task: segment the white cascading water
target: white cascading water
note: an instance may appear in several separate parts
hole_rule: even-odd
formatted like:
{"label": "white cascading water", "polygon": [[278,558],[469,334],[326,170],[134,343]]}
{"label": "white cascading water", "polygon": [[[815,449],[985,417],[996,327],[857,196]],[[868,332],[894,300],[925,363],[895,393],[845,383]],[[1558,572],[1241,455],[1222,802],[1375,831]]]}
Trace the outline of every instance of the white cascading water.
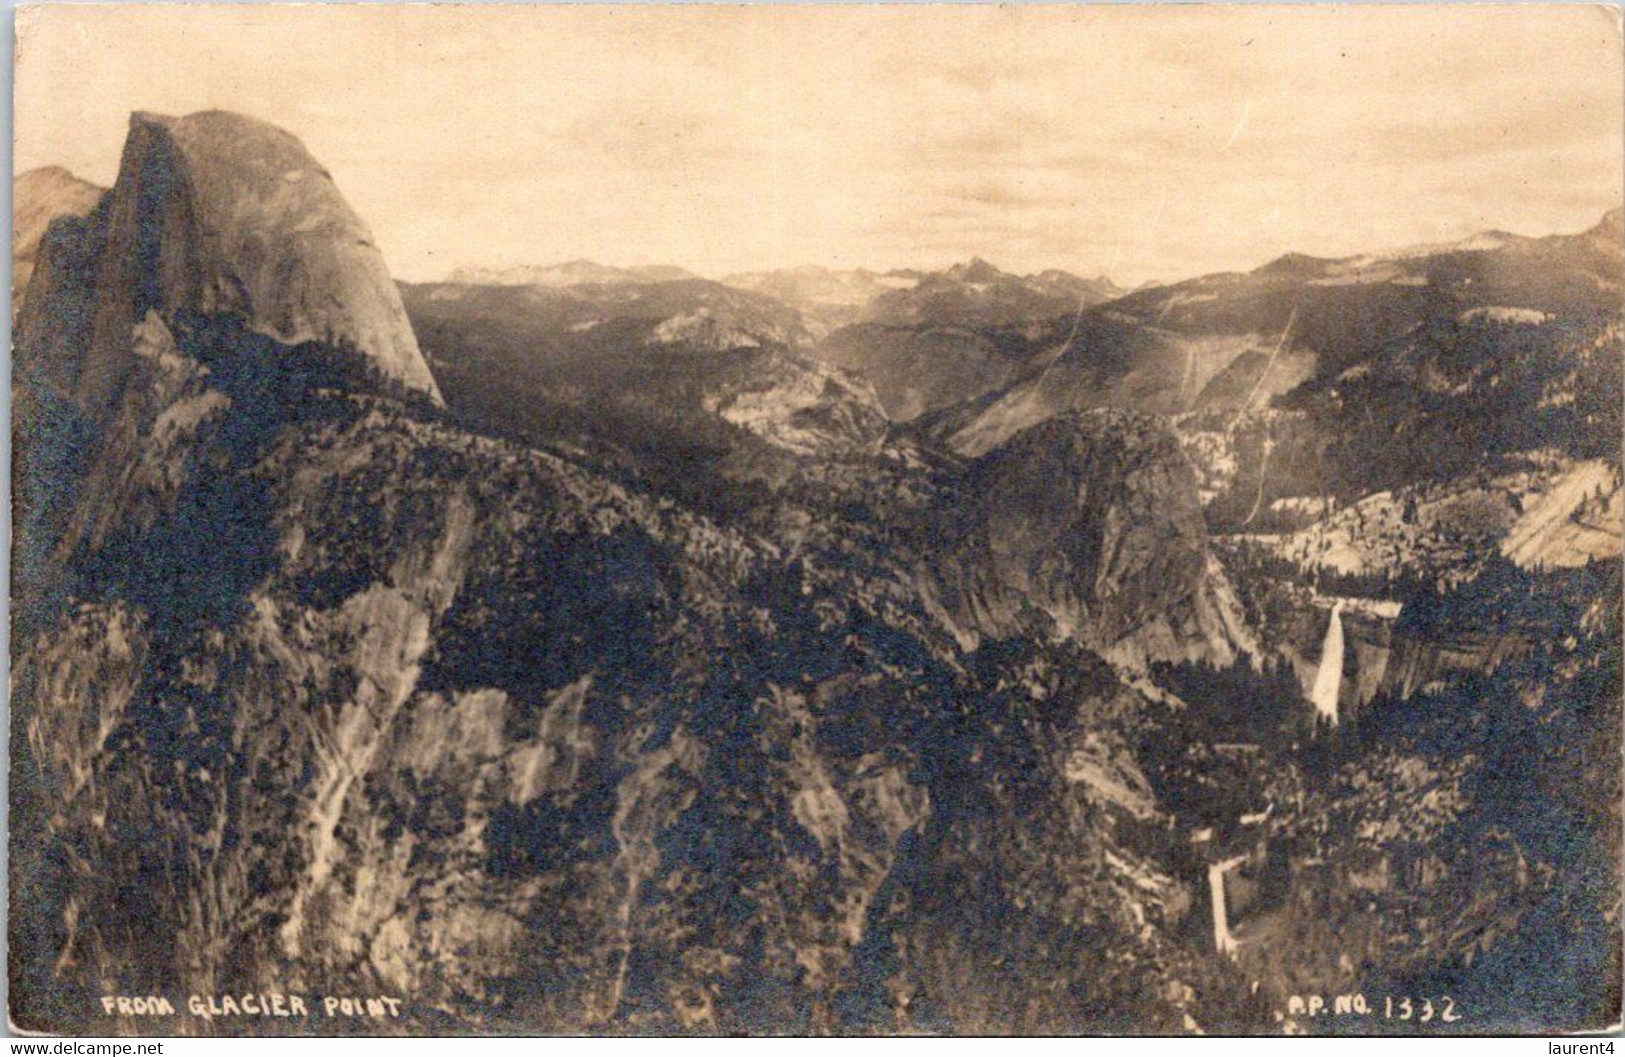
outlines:
{"label": "white cascading water", "polygon": [[1310,697],[1319,715],[1326,718],[1333,726],[1338,723],[1338,702],[1343,670],[1344,650],[1344,636],[1340,613],[1343,604],[1339,601],[1332,610],[1318,668]]}
{"label": "white cascading water", "polygon": [[1229,928],[1224,880],[1225,863],[1211,863],[1208,871],[1215,949],[1217,953],[1234,957],[1235,943]]}
{"label": "white cascading water", "polygon": [[1215,950],[1236,960],[1240,947],[1240,943],[1230,928],[1225,880],[1228,873],[1247,860],[1247,856],[1243,855],[1209,864],[1208,875],[1209,880]]}

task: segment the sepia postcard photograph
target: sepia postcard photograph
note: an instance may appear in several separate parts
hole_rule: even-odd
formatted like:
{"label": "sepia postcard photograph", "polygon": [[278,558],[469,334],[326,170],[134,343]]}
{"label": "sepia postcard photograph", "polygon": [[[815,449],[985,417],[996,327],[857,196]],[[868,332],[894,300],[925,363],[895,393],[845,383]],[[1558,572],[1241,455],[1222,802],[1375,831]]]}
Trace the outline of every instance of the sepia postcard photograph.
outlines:
{"label": "sepia postcard photograph", "polygon": [[124,5],[20,6],[14,19],[7,1000],[12,1034],[60,1036],[1557,1036],[1616,1031],[1621,1019],[1622,324],[1625,320],[1625,70],[1621,8],[1586,4]]}

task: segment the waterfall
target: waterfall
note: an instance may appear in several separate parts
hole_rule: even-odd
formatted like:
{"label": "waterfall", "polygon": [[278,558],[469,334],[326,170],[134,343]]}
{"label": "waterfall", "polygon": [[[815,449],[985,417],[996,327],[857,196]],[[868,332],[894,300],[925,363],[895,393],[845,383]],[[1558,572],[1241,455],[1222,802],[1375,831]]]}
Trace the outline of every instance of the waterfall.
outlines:
{"label": "waterfall", "polygon": [[1338,703],[1343,670],[1344,652],[1344,636],[1340,613],[1343,604],[1339,601],[1332,610],[1318,668],[1310,696],[1318,714],[1326,718],[1333,726],[1339,722]]}
{"label": "waterfall", "polygon": [[1236,959],[1239,945],[1229,926],[1225,878],[1227,873],[1246,860],[1246,856],[1238,856],[1227,860],[1209,863],[1208,875],[1215,949],[1219,953]]}
{"label": "waterfall", "polygon": [[1208,872],[1215,947],[1217,953],[1234,956],[1235,947],[1233,938],[1229,930],[1224,880],[1225,866],[1220,863],[1211,863]]}

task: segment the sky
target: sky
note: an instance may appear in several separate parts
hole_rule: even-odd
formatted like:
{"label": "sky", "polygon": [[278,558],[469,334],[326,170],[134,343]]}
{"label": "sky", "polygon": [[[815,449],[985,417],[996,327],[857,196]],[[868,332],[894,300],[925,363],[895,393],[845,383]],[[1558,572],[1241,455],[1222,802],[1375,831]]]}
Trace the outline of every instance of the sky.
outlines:
{"label": "sky", "polygon": [[617,265],[674,263],[708,275],[789,266],[939,267],[977,255],[1023,273],[1054,266],[1132,284],[1256,266],[1288,250],[1332,257],[1460,238],[1489,227],[1533,235],[1583,230],[1621,201],[1625,78],[1618,11],[1600,6],[633,6],[53,6],[18,12],[15,171],[56,163],[103,185],[113,181],[130,111],[238,110],[296,133],[369,225],[397,278],[431,280],[462,266],[499,267],[586,258]]}

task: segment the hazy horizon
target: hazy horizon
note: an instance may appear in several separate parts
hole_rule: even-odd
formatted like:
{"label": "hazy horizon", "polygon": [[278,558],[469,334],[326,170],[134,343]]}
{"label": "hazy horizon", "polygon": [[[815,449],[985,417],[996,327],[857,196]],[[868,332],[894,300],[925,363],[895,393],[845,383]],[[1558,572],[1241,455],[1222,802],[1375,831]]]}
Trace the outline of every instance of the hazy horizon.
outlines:
{"label": "hazy horizon", "polygon": [[583,7],[26,8],[18,17],[15,171],[55,164],[104,186],[113,182],[129,111],[238,110],[299,135],[373,231],[397,279],[439,280],[459,268],[539,267],[580,258],[616,266],[674,264],[709,277],[798,266],[936,269],[977,256],[1018,274],[1057,268],[1131,285],[1255,267],[1290,251],[1334,258],[1460,238],[1490,228],[1535,236],[1584,230],[1620,203],[1625,147],[1618,12],[1596,7]]}

